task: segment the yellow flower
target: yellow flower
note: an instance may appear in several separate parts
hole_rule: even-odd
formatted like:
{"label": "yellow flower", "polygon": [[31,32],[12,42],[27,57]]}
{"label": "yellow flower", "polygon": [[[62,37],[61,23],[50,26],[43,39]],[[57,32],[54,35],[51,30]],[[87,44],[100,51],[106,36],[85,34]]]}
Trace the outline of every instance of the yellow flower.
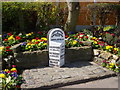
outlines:
{"label": "yellow flower", "polygon": [[101,36],[103,33],[100,33]]}
{"label": "yellow flower", "polygon": [[110,48],[113,48],[113,46],[110,46]]}
{"label": "yellow flower", "polygon": [[2,78],[5,78],[6,77],[5,74],[0,74],[1,79]]}
{"label": "yellow flower", "polygon": [[26,44],[29,45],[31,45],[31,43]]}
{"label": "yellow flower", "polygon": [[97,41],[92,42],[95,44],[97,44]]}
{"label": "yellow flower", "polygon": [[114,48],[115,52],[116,51],[120,50],[118,48]]}
{"label": "yellow flower", "polygon": [[6,69],[3,71],[7,72],[10,70]]}
{"label": "yellow flower", "polygon": [[92,37],[93,40],[94,38],[94,40],[98,38],[94,37]]}
{"label": "yellow flower", "polygon": [[31,48],[31,46],[28,46],[28,48]]}
{"label": "yellow flower", "polygon": [[36,40],[40,42],[41,40],[40,39]]}
{"label": "yellow flower", "polygon": [[30,33],[33,34],[33,32]]}
{"label": "yellow flower", "polygon": [[112,46],[106,46],[106,49],[110,49],[114,47]]}
{"label": "yellow flower", "polygon": [[5,46],[0,47],[0,51],[1,51],[5,48],[4,47]]}
{"label": "yellow flower", "polygon": [[111,66],[112,66],[116,65],[113,63],[108,64]]}
{"label": "yellow flower", "polygon": [[72,43],[73,45],[77,44],[77,41],[75,39]]}
{"label": "yellow flower", "polygon": [[40,39],[47,41],[47,38],[43,37]]}
{"label": "yellow flower", "polygon": [[113,68],[115,66],[110,66],[108,67]]}
{"label": "yellow flower", "polygon": [[48,44],[46,43],[42,44],[45,46]]}
{"label": "yellow flower", "polygon": [[31,44],[31,46],[32,46],[36,44]]}
{"label": "yellow flower", "polygon": [[13,40],[11,39],[15,40],[15,39],[12,34],[8,39],[9,40]]}
{"label": "yellow flower", "polygon": [[106,46],[106,49],[109,49],[109,46]]}
{"label": "yellow flower", "polygon": [[12,68],[11,71],[13,71],[18,70],[16,68]]}
{"label": "yellow flower", "polygon": [[30,36],[34,33],[29,33],[27,34],[26,35],[26,36]]}
{"label": "yellow flower", "polygon": [[32,42],[36,42],[36,39],[32,39]]}

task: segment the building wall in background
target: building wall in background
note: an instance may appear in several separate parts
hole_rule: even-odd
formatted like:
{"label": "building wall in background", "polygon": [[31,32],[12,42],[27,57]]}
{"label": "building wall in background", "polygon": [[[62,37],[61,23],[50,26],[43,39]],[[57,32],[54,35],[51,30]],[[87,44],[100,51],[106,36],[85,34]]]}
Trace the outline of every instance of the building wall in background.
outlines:
{"label": "building wall in background", "polygon": [[[89,19],[89,15],[87,5],[90,4],[94,4],[94,2],[90,1],[92,2],[80,2],[80,8],[81,6],[80,10],[80,14],[78,18],[77,25],[91,25],[91,21]],[[114,11],[109,17],[108,15],[108,20],[106,25],[115,25],[116,23],[116,18],[115,20],[116,15],[115,17]],[[63,6],[61,7],[68,5],[64,2],[62,2],[61,1],[60,6]],[[117,4],[120,2],[95,2],[98,3],[117,3]],[[99,21],[100,20],[96,19],[96,25],[99,25]],[[66,18],[65,21],[67,18],[66,16]]]}

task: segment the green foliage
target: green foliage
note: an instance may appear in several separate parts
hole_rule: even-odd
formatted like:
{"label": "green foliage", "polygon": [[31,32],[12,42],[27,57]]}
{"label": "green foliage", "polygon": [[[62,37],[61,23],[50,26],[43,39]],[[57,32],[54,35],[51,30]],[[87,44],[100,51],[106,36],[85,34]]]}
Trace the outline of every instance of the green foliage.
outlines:
{"label": "green foliage", "polygon": [[8,30],[14,31],[18,30],[23,31],[25,30],[29,32],[29,31],[38,30],[45,30],[49,28],[49,25],[55,25],[57,19],[58,20],[60,25],[61,23],[62,25],[64,18],[60,18],[63,17],[64,17],[64,15],[62,11],[62,8],[60,8],[58,9],[56,5],[53,4],[55,3],[47,2],[3,2],[2,5],[2,14],[3,18],[2,16],[3,26],[3,31],[10,31]]}
{"label": "green foliage", "polygon": [[111,45],[115,45],[116,41],[117,43],[118,37],[113,34],[111,34],[107,32],[108,33],[106,33],[103,35],[102,36],[103,40],[107,42],[107,43]]}
{"label": "green foliage", "polygon": [[104,26],[103,31],[108,31],[115,28],[115,27],[109,25],[105,27]]}

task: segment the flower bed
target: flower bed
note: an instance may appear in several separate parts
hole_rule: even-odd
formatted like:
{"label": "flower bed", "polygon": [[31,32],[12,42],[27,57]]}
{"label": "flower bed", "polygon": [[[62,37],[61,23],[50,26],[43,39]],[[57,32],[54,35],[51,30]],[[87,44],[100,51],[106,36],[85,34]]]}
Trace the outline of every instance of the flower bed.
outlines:
{"label": "flower bed", "polygon": [[17,89],[21,87],[19,86],[23,83],[23,79],[22,76],[17,74],[17,70],[15,64],[14,66],[13,64],[11,69],[3,69],[5,70],[1,71],[0,78],[0,82],[1,80],[0,85],[1,85],[3,90],[8,90],[12,88],[13,89],[17,88]]}
{"label": "flower bed", "polygon": [[[43,50],[47,48],[47,40],[46,35],[47,37],[47,32],[40,32],[34,33],[32,32],[27,34],[19,33],[18,34],[14,32],[15,33],[9,33],[5,34],[1,37],[3,37],[3,45],[5,46],[0,48],[3,49],[3,60],[7,61],[6,62],[10,60],[8,59],[11,59],[13,55],[13,51],[12,52],[11,46],[16,45],[14,44],[19,44],[19,50],[17,50],[16,51],[20,53],[21,52],[26,53],[26,51],[30,52],[31,54],[34,50],[35,51]],[[120,49],[115,46],[109,45],[104,41],[103,42],[102,38],[98,38],[91,36],[91,35],[79,32],[78,33],[68,32],[70,33],[65,33],[66,48],[69,48],[68,51],[67,49],[66,57],[67,56],[72,56],[70,55],[69,55],[70,53],[67,55],[67,53],[70,52],[71,49],[70,48],[77,47],[81,47],[91,45],[93,49],[94,48],[99,49],[107,51],[116,55],[119,55],[120,53]],[[45,57],[48,59],[48,56]],[[73,60],[75,59],[71,57]],[[17,54],[16,54],[16,55],[20,56]],[[15,50],[14,50],[13,48],[14,52]],[[91,54],[91,51],[90,52]]]}
{"label": "flower bed", "polygon": [[[48,51],[46,50],[47,46],[47,32],[39,32],[35,33],[33,32],[26,34],[21,33],[17,33],[13,32],[15,33],[8,33],[3,34],[2,39],[3,39],[2,43],[3,45],[4,46],[0,47],[0,53],[2,54],[3,68],[3,69],[6,68],[7,65],[9,69],[10,67],[11,69],[12,64],[15,64],[15,57],[17,60],[16,64],[20,67],[26,68],[39,67],[43,65],[45,66],[48,65]],[[109,42],[105,42],[104,37],[100,37],[98,38],[91,35],[79,32],[78,33],[68,32],[70,33],[65,33],[66,51],[65,58],[66,63],[73,62],[77,60],[92,60],[93,54],[92,48],[93,49],[98,49],[103,51],[107,51],[107,55],[106,55],[103,53],[98,53],[100,54],[96,56],[94,52],[95,59],[94,57],[95,62],[107,68],[116,72],[120,72],[120,63],[117,61],[120,61],[119,58],[120,52],[120,48],[116,47],[116,45],[111,45],[107,43]],[[12,74],[10,74],[3,75],[5,73],[1,72],[1,78],[7,80],[2,76],[6,76],[6,78],[11,77]],[[113,55],[108,58],[107,56],[109,55],[108,52]],[[114,35],[109,33],[108,37],[109,35],[114,36]],[[114,59],[114,57],[119,57],[116,59]],[[17,79],[15,79],[15,81],[16,83]],[[13,87],[15,87],[13,83]],[[106,34],[108,34],[107,32]],[[11,73],[13,73],[12,71]],[[10,77],[8,76],[10,75]],[[11,78],[13,79],[15,78]],[[9,85],[8,83],[7,85]],[[12,87],[11,85],[10,87]],[[99,62],[101,63],[98,63]],[[26,64],[23,64],[24,63]]]}

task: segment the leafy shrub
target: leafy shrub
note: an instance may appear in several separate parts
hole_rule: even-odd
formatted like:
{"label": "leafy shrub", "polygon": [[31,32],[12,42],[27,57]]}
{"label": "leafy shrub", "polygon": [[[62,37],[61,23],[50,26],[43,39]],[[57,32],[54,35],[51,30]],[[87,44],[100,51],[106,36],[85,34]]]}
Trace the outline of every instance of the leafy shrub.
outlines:
{"label": "leafy shrub", "polygon": [[3,23],[2,22],[3,27],[3,31],[14,31],[18,30],[21,31],[25,31],[29,32],[35,30],[49,30],[47,29],[51,27],[48,25],[54,25],[56,24],[56,20],[58,20],[58,24],[60,25],[63,24],[64,20],[64,13],[62,9],[64,8],[57,8],[57,7],[54,3],[48,2],[3,2],[2,5],[2,17],[3,15],[2,19]]}

